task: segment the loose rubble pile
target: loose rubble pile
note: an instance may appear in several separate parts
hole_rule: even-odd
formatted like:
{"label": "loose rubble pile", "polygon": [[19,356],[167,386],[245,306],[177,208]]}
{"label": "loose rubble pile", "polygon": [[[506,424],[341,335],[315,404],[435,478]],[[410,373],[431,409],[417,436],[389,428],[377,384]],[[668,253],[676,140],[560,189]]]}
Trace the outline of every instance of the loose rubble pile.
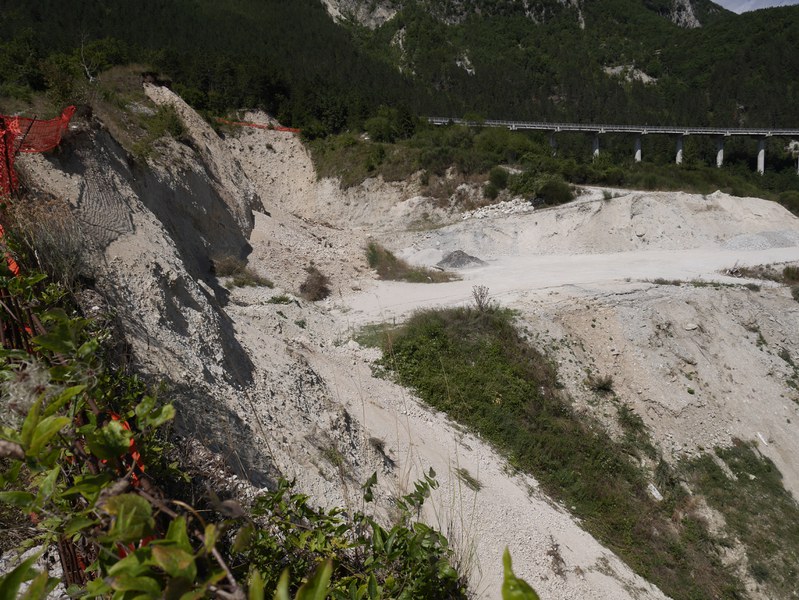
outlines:
{"label": "loose rubble pile", "polygon": [[462,214],[462,220],[475,219],[481,219],[501,215],[507,215],[532,212],[534,209],[533,205],[525,199],[516,197],[510,200],[487,206],[482,207]]}

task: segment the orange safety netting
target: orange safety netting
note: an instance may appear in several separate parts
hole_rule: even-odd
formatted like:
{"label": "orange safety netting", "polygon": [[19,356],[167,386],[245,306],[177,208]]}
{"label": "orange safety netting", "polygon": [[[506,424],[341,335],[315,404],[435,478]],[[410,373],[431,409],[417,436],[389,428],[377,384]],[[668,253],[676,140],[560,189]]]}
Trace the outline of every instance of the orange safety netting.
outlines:
{"label": "orange safety netting", "polygon": [[280,125],[264,124],[260,124],[251,122],[237,121],[232,121],[218,117],[217,116],[216,121],[225,124],[229,125],[244,126],[262,129],[295,133],[301,133],[300,129],[281,126]]}
{"label": "orange safety netting", "polygon": [[18,184],[16,175],[14,171],[14,161],[17,154],[21,152],[26,153],[44,152],[55,148],[60,142],[76,109],[73,105],[65,109],[60,117],[48,120],[39,120],[32,118],[0,115],[0,196],[6,196],[16,189]]}

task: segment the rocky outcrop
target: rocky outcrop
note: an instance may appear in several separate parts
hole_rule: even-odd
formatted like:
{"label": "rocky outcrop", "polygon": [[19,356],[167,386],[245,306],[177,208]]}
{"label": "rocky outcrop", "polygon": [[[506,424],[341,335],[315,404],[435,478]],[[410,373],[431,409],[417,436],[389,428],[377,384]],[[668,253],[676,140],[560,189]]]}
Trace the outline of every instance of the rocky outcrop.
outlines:
{"label": "rocky outcrop", "polygon": [[321,0],[330,15],[337,20],[352,20],[371,28],[376,28],[392,18],[397,12],[400,2],[396,0],[389,0],[381,2],[364,2],[360,0]]}
{"label": "rocky outcrop", "polygon": [[669,15],[670,20],[680,27],[687,28],[696,28],[702,25],[695,13],[691,0],[674,0],[673,2],[672,9]]}

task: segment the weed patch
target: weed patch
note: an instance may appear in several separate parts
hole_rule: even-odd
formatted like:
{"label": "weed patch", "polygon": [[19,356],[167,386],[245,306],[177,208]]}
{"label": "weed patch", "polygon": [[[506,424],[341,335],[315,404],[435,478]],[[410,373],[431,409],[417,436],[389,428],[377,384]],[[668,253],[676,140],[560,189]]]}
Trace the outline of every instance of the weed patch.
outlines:
{"label": "weed patch", "polygon": [[467,469],[463,468],[456,468],[455,472],[457,476],[467,487],[476,492],[481,490],[483,486],[481,482],[473,476],[470,473]]}
{"label": "weed patch", "polygon": [[78,291],[82,283],[89,275],[88,253],[80,224],[71,211],[67,203],[54,199],[37,199],[27,197],[21,201],[7,205],[12,226],[23,251],[36,261],[43,272],[72,292]]}
{"label": "weed patch", "polygon": [[458,278],[449,272],[414,266],[399,258],[376,242],[370,242],[366,251],[367,262],[370,268],[376,270],[380,279],[385,280],[405,281],[411,283],[440,283],[454,280]]}
{"label": "weed patch", "polygon": [[754,444],[739,441],[729,448],[716,448],[715,453],[729,468],[737,480],[731,480],[711,457],[706,455],[692,460],[683,466],[687,480],[695,492],[705,496],[709,505],[724,515],[727,529],[746,546],[753,577],[766,588],[768,597],[789,598],[796,590],[796,582],[799,577],[799,506],[790,493],[783,487],[781,474],[772,461],[758,453]]}
{"label": "weed patch", "polygon": [[391,337],[398,327],[383,323],[367,325],[361,328],[354,336],[354,340],[362,346],[369,347],[384,347],[390,343]]}
{"label": "weed patch", "polygon": [[623,448],[635,457],[639,457],[642,450],[649,458],[654,460],[657,456],[657,451],[650,441],[644,421],[641,417],[626,405],[620,404],[617,411],[617,418],[620,426],[624,433],[621,443]]}
{"label": "weed patch", "polygon": [[175,108],[169,105],[163,105],[158,107],[154,115],[145,115],[141,117],[146,132],[145,136],[133,144],[132,149],[134,156],[140,160],[145,160],[153,155],[155,144],[158,140],[168,136],[178,141],[185,141],[187,130]]}
{"label": "weed patch", "polygon": [[596,393],[603,394],[608,394],[613,392],[613,378],[609,375],[603,376],[593,375],[589,375],[586,381],[587,386]]}
{"label": "weed patch", "polygon": [[681,286],[682,282],[679,280],[669,280],[662,278],[656,278],[651,282],[657,285],[664,285]]}

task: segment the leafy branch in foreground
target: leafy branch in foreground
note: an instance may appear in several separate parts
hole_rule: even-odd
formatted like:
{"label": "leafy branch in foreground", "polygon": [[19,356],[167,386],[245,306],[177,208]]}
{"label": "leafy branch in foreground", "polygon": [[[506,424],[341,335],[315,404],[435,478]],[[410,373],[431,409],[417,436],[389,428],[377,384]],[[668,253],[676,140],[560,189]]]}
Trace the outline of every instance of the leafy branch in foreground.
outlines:
{"label": "leafy branch in foreground", "polygon": [[[400,515],[398,522],[388,530],[370,516],[359,511],[350,517],[337,507],[325,513],[310,506],[306,495],[291,493],[290,483],[283,482],[276,491],[259,497],[252,509],[254,525],[239,532],[247,538],[246,562],[263,574],[267,586],[272,586],[281,575],[282,567],[291,565],[290,589],[295,589],[316,565],[327,560],[334,560],[329,596],[334,599],[365,598],[425,598],[458,599],[467,597],[465,581],[451,564],[451,551],[445,537],[430,527],[414,520],[429,494],[438,484],[432,470],[415,484],[414,491],[394,501]],[[374,473],[364,487],[364,499],[370,503],[377,479]]]}

